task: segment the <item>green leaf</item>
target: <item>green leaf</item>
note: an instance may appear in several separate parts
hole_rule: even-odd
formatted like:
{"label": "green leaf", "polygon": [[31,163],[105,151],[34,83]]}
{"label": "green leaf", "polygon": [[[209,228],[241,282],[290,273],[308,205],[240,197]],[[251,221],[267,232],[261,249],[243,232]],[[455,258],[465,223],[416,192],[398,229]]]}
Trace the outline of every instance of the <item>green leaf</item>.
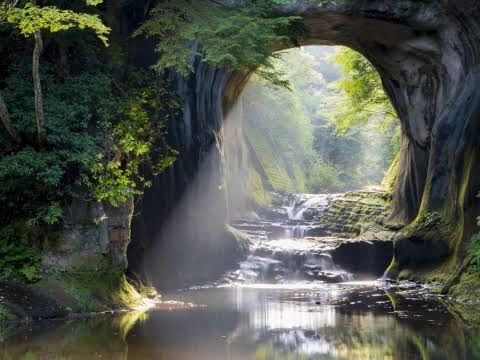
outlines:
{"label": "green leaf", "polygon": [[298,40],[306,35],[306,29],[300,17],[282,15],[274,12],[270,2],[262,4],[252,1],[248,1],[241,4],[220,4],[204,0],[191,2],[184,0],[177,1],[166,1],[159,4],[151,11],[151,17],[136,31],[135,36],[143,35],[157,39],[156,51],[160,56],[158,62],[154,65],[154,69],[159,72],[172,68],[184,76],[193,71],[193,58],[197,56],[210,65],[230,71],[251,72],[257,71],[258,75],[278,86],[286,86],[288,82],[282,80],[280,74],[276,72],[273,63],[272,49],[285,44],[296,44]]}
{"label": "green leaf", "polygon": [[[104,25],[100,18],[96,15],[75,12],[70,10],[62,10],[54,6],[49,6],[39,7],[28,2],[23,8],[14,8],[7,16],[7,21],[17,27],[23,35],[27,37],[31,36],[36,32],[42,30],[48,31],[52,33],[68,30],[75,27],[82,29],[89,29],[94,31],[98,38],[103,42],[105,46],[108,46],[107,36],[111,30]],[[95,3],[98,1],[90,0],[91,2]]]}

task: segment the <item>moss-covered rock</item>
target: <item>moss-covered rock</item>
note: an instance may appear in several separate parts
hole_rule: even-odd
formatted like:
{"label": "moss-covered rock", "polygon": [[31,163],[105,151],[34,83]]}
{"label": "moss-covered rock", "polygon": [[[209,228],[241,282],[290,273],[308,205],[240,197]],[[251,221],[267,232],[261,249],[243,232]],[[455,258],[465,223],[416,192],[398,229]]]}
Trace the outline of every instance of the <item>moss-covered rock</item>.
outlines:
{"label": "moss-covered rock", "polygon": [[322,223],[333,233],[351,234],[357,236],[368,233],[372,228],[377,228],[374,232],[370,231],[370,235],[374,236],[380,231],[388,232],[387,238],[393,237],[393,233],[383,226],[383,220],[389,213],[391,197],[389,193],[378,189],[366,189],[359,191],[349,192],[335,199],[332,204],[322,215]]}
{"label": "moss-covered rock", "polygon": [[62,318],[77,314],[118,310],[123,309],[133,309],[148,304],[147,296],[153,296],[140,288],[136,287],[129,282],[123,273],[92,273],[65,273],[46,276],[40,281],[32,285],[9,281],[0,281],[0,323],[13,323],[41,319]]}

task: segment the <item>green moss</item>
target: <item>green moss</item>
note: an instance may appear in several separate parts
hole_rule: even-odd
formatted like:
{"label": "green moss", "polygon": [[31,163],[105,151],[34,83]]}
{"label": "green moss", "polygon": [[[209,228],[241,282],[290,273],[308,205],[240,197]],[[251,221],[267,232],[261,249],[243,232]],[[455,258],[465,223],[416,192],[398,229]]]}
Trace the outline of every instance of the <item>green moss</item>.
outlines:
{"label": "green moss", "polygon": [[260,176],[257,171],[253,168],[249,168],[248,172],[247,183],[247,188],[250,195],[253,201],[256,205],[260,207],[264,207],[269,204],[271,200],[267,192],[265,191],[262,180]]}
{"label": "green moss", "polygon": [[397,278],[399,279],[397,280],[414,280],[416,276],[415,272],[411,269],[402,269],[398,274]]}
{"label": "green moss", "polygon": [[75,301],[76,308],[83,312],[90,312],[124,308],[132,308],[141,305],[143,297],[135,287],[131,285],[123,274],[99,273],[85,273],[73,275],[64,275],[59,279],[64,286],[66,293],[70,295]]}
{"label": "green moss", "polygon": [[268,183],[270,184],[275,191],[288,192],[295,192],[298,188],[295,182],[295,178],[290,174],[283,158],[276,151],[271,139],[268,138],[264,135],[254,130],[247,127],[245,130],[248,140],[250,143],[254,152],[257,157],[262,168],[262,172],[266,175]]}
{"label": "green moss", "polygon": [[398,152],[393,161],[390,167],[386,173],[383,180],[382,181],[381,185],[384,190],[390,193],[393,193],[398,173],[400,166],[400,152]]}
{"label": "green moss", "polygon": [[449,295],[456,299],[456,301],[450,305],[468,324],[480,329],[480,313],[478,310],[478,299],[480,299],[480,279],[477,273],[466,270],[459,278],[458,282],[450,288]]}
{"label": "green moss", "polygon": [[398,264],[395,258],[396,257],[393,257],[391,262],[386,271],[386,274],[388,274],[388,276],[392,278],[396,278],[398,274]]}
{"label": "green moss", "polygon": [[442,220],[442,217],[440,213],[436,212],[426,212],[419,214],[415,222],[415,225],[420,228],[427,227],[432,227],[441,224]]}

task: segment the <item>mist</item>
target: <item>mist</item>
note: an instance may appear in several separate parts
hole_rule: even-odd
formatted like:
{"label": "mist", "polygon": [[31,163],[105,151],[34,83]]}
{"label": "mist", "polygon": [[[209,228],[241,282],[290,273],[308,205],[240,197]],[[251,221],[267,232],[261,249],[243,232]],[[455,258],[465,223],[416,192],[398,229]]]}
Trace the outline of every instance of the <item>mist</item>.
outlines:
{"label": "mist", "polygon": [[367,186],[379,186],[397,151],[395,143],[396,125],[382,127],[383,117],[379,114],[372,114],[364,125],[355,126],[340,134],[336,126],[340,113],[339,108],[347,101],[346,96],[338,87],[337,82],[343,77],[340,66],[333,60],[340,47],[310,46],[281,52],[276,66],[290,82],[291,90],[269,86],[256,77],[252,78],[224,123],[226,168],[229,206],[232,215],[246,215],[249,209],[269,203],[271,192],[292,193],[335,193],[362,189]]}

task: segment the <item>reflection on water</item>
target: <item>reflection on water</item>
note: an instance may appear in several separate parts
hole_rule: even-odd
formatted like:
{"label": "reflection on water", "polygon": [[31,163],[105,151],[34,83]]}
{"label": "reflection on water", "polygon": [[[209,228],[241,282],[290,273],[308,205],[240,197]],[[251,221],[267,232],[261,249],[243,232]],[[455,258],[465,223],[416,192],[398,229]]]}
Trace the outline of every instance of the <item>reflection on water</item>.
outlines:
{"label": "reflection on water", "polygon": [[414,292],[396,289],[384,290],[370,284],[338,284],[328,285],[285,287],[251,287],[203,289],[176,294],[170,297],[176,300],[191,301],[209,306],[174,310],[154,310],[147,313],[130,313],[71,321],[37,323],[31,328],[10,337],[0,344],[0,359],[189,359],[201,360],[224,359],[360,359],[475,359],[475,338],[466,332],[458,321],[436,302],[421,297]]}

